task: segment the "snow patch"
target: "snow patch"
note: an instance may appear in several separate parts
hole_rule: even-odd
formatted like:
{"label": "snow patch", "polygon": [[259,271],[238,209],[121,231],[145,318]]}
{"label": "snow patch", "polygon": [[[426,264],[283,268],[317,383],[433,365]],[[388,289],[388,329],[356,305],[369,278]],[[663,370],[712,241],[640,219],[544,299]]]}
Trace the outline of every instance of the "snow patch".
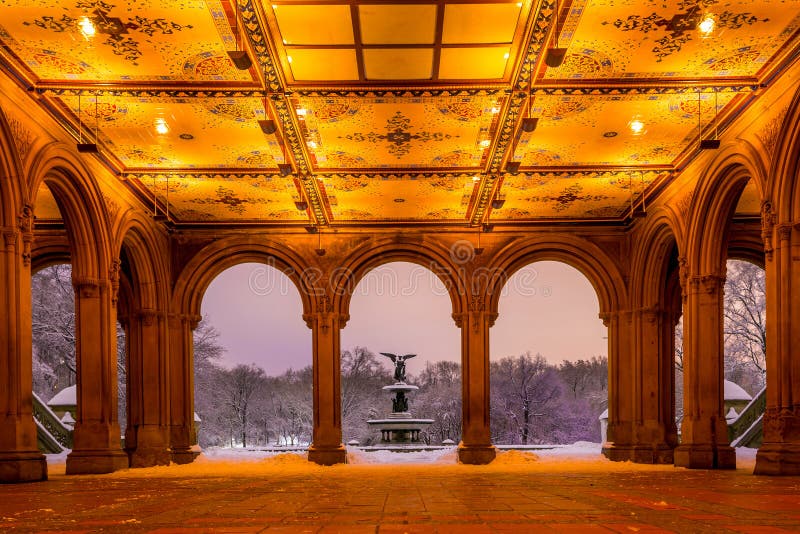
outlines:
{"label": "snow patch", "polygon": [[527,464],[537,462],[540,460],[539,456],[531,452],[526,451],[510,450],[506,452],[500,452],[492,463],[498,465],[516,465]]}

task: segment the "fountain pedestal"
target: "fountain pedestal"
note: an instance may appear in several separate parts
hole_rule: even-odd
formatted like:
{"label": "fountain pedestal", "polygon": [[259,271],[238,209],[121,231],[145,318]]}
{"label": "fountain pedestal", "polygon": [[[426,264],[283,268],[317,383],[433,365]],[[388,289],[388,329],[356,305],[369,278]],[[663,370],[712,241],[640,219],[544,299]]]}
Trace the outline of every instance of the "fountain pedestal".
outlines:
{"label": "fountain pedestal", "polygon": [[408,409],[408,399],[405,393],[418,390],[417,386],[407,384],[402,381],[394,384],[385,386],[381,389],[394,393],[392,413],[387,418],[381,419],[371,419],[367,421],[368,424],[379,428],[381,432],[381,439],[382,443],[399,444],[410,444],[419,442],[419,435],[422,430],[435,421],[431,419],[414,418]]}

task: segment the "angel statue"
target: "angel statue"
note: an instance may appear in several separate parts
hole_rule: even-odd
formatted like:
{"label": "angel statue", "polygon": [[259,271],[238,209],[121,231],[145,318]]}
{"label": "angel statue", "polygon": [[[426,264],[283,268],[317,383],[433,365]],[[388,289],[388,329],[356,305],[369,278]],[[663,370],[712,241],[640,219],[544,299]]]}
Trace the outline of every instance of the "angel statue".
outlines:
{"label": "angel statue", "polygon": [[379,353],[391,359],[395,366],[394,377],[395,381],[405,383],[405,360],[416,356],[416,354],[409,354],[401,356],[389,353]]}

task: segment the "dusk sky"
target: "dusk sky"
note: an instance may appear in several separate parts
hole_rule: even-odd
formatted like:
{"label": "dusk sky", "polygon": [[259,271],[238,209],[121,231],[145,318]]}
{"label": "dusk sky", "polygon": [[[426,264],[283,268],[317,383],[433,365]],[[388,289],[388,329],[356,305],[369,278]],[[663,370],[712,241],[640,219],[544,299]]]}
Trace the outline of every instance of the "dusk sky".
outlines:
{"label": "dusk sky", "polygon": [[[607,354],[606,329],[598,317],[598,301],[593,287],[577,270],[558,262],[538,262],[519,271],[509,280],[500,301],[499,318],[490,333],[492,358],[522,354],[527,350],[540,353],[553,363]],[[451,303],[440,281],[427,270],[414,264],[397,262],[382,266],[370,272],[357,288],[351,302],[350,321],[342,332],[341,347],[346,350],[358,345],[367,347],[374,352],[417,353],[418,357],[408,361],[409,373],[417,374],[427,360],[460,360],[460,334],[451,317]],[[311,364],[311,333],[302,319],[302,307],[298,291],[290,281],[275,269],[258,264],[242,264],[226,270],[212,282],[205,295],[201,311],[221,333],[221,342],[227,350],[226,364],[257,363],[269,374],[278,374],[290,367],[300,368]]]}

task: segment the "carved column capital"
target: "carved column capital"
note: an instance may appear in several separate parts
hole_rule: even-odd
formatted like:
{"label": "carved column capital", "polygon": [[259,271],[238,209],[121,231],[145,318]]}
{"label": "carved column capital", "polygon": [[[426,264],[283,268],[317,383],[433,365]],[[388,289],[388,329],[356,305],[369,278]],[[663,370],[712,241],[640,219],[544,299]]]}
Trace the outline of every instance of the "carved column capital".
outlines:
{"label": "carved column capital", "polygon": [[112,302],[115,306],[118,301],[118,298],[120,282],[120,278],[121,262],[119,259],[114,259],[111,263],[109,270],[109,278],[112,292],[111,296],[112,298]]}
{"label": "carved column capital", "polygon": [[793,225],[789,223],[785,224],[777,225],[775,228],[778,237],[778,241],[782,243],[790,241],[793,228]]}
{"label": "carved column capital", "polygon": [[[152,309],[139,309],[135,314],[137,318],[141,321],[144,326],[151,326],[155,324],[159,318],[163,316],[161,312]],[[196,324],[193,328],[196,328]]]}
{"label": "carved column capital", "polygon": [[762,202],[761,209],[761,216],[762,230],[761,235],[764,245],[765,257],[768,261],[772,259],[774,249],[772,242],[776,217],[771,202],[767,200]]}
{"label": "carved column capital", "polygon": [[98,298],[105,285],[106,282],[102,280],[85,277],[74,277],[72,281],[76,294],[77,298]]}
{"label": "carved column capital", "polygon": [[350,318],[349,314],[341,314],[323,311],[318,311],[314,313],[307,313],[302,316],[308,328],[314,329],[315,327],[321,329],[325,334],[331,327],[341,329],[345,327]]}

